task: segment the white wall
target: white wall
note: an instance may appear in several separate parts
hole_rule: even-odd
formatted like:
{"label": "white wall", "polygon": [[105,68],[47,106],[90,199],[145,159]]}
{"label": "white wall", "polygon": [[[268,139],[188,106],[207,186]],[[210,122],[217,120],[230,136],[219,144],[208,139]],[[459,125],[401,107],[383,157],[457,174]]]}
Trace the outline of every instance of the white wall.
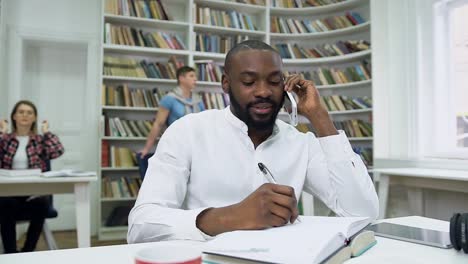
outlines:
{"label": "white wall", "polygon": [[[90,80],[86,88],[89,95],[86,107],[93,108],[92,115],[85,118],[92,121],[87,128],[94,136],[93,144],[94,148],[90,150],[85,148],[86,155],[89,160],[85,162],[87,166],[83,169],[98,170],[98,149],[99,145],[98,134],[99,111],[98,98],[100,91],[99,79],[101,66],[99,65],[101,21],[100,15],[101,1],[91,0],[3,0],[2,6],[5,10],[4,25],[6,30],[4,36],[4,42],[0,41],[1,51],[5,46],[5,55],[0,64],[0,71],[5,73],[0,78],[0,118],[8,116],[10,110],[15,102],[23,97],[20,91],[27,82],[22,83],[17,80],[24,76],[22,65],[18,60],[17,54],[27,54],[24,49],[20,50],[11,39],[25,32],[32,35],[42,34],[56,41],[71,41],[75,38],[83,40],[88,43],[92,51],[87,54],[93,54],[93,58],[89,56],[84,60],[88,61],[88,68],[85,72]],[[91,197],[92,204],[91,213],[93,234],[96,230],[97,214],[97,191],[94,185]],[[56,100],[61,100],[58,95],[51,94],[49,99],[52,104]],[[57,127],[61,124],[53,124]]]}
{"label": "white wall", "polygon": [[7,107],[6,94],[4,85],[3,80],[4,82],[4,73],[3,69],[5,49],[6,49],[5,44],[4,36],[5,26],[5,11],[4,13],[5,7],[5,0],[0,0],[1,7],[0,12],[0,118],[4,118],[5,114],[6,112],[7,114]]}
{"label": "white wall", "polygon": [[[431,78],[432,70],[432,5],[436,0],[371,0],[372,37],[373,89],[373,97],[374,151],[375,167],[399,167],[403,166],[462,169],[468,169],[468,162],[464,161],[434,160],[421,159],[420,146],[425,143],[418,136],[418,128],[424,133],[424,121],[430,122],[431,118],[423,115],[429,106],[419,104],[417,99],[430,96],[432,82]],[[456,193],[433,191],[425,191],[425,207],[427,216],[443,219],[448,219],[454,211],[468,211],[468,195]],[[389,216],[399,216],[409,214],[405,188],[396,187],[391,190]]]}

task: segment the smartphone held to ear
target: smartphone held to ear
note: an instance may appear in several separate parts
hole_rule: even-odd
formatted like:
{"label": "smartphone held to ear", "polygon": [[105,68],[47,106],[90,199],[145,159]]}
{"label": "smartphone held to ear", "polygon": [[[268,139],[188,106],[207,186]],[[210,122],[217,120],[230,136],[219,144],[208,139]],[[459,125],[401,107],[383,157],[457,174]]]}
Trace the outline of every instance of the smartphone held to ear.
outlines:
{"label": "smartphone held to ear", "polygon": [[294,93],[289,92],[285,92],[285,96],[286,98],[284,101],[284,107],[289,116],[290,120],[290,124],[293,126],[297,126],[298,125],[298,121],[297,102],[296,104],[297,101]]}

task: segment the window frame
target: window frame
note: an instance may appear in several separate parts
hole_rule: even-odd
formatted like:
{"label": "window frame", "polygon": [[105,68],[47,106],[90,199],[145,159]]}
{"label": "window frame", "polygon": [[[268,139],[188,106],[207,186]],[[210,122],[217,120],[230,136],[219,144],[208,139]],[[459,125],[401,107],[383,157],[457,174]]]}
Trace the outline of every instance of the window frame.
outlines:
{"label": "window frame", "polygon": [[432,74],[425,75],[434,83],[429,87],[432,91],[425,95],[428,87],[420,87],[420,97],[426,111],[421,111],[419,117],[423,124],[420,128],[419,135],[426,138],[422,140],[421,153],[424,158],[437,159],[459,159],[464,160],[468,159],[468,147],[464,148],[457,147],[457,128],[456,111],[451,99],[455,96],[453,87],[454,83],[453,79],[454,65],[452,61],[452,32],[451,17],[455,9],[461,6],[468,5],[468,0],[440,0],[434,2],[433,9],[433,21],[432,36],[433,44],[432,57]]}

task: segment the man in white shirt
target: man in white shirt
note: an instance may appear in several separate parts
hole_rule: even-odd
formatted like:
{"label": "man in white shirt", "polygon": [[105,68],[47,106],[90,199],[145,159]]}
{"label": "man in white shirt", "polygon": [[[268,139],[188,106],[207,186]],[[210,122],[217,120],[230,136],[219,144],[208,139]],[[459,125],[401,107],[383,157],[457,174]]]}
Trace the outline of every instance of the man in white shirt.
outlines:
{"label": "man in white shirt", "polygon": [[[339,216],[364,216],[376,218],[378,214],[378,198],[365,166],[359,156],[354,153],[344,132],[336,130],[325,108],[320,104],[318,92],[311,81],[303,80],[297,75],[284,80],[281,56],[272,47],[260,41],[248,40],[237,45],[227,54],[222,82],[223,91],[230,94],[231,106],[223,110],[211,110],[185,116],[171,125],[166,131],[159,142],[156,153],[149,161],[149,166],[135,205],[129,216],[129,226],[127,239],[129,243],[179,239],[190,240],[204,240],[221,233],[236,230],[259,229],[281,226],[296,220],[298,216],[297,199],[303,190],[319,198]],[[285,91],[294,91],[298,96],[298,111],[311,122],[316,131],[317,137],[312,133],[300,133],[292,126],[276,119],[284,100]],[[279,184],[268,183],[257,164],[264,163]]]}

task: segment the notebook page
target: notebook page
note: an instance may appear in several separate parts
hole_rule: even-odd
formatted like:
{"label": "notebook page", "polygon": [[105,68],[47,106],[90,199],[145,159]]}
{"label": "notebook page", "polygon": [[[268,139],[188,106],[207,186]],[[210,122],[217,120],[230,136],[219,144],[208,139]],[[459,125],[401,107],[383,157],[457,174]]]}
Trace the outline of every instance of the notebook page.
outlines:
{"label": "notebook page", "polygon": [[264,230],[246,231],[236,231],[222,234],[206,244],[205,252],[259,261],[274,263],[318,263],[322,261],[331,254],[344,245],[346,239],[345,235],[350,225],[358,219],[351,218],[325,217],[317,217],[301,216],[301,223],[297,222],[286,226]]}

